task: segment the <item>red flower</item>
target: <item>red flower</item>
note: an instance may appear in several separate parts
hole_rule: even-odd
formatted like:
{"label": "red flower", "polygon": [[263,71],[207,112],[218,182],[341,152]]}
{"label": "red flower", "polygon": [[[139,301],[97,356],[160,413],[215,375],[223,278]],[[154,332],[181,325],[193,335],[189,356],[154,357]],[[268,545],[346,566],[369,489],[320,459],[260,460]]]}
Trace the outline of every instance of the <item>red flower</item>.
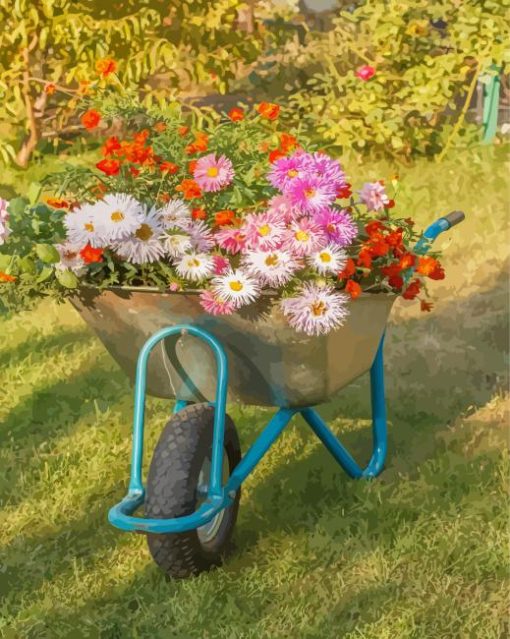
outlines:
{"label": "red flower", "polygon": [[132,165],[129,169],[129,172],[135,177],[137,177],[140,173],[140,169],[137,168],[133,166]]}
{"label": "red flower", "polygon": [[121,149],[121,145],[119,139],[115,136],[109,136],[105,141],[102,147],[102,154],[106,157],[114,154]]}
{"label": "red flower", "polygon": [[100,59],[96,61],[95,67],[97,72],[102,76],[100,77],[106,78],[117,70],[117,65],[116,61],[110,58],[103,58],[105,59]]}
{"label": "red flower", "polygon": [[389,201],[385,204],[385,208],[390,209],[394,208],[395,206],[395,200],[393,199],[389,199]]}
{"label": "red flower", "polygon": [[[432,277],[430,278],[434,279],[431,275],[439,270],[443,270],[438,260],[432,257],[428,256],[423,256],[419,257],[417,269],[416,268],[417,272],[425,276]],[[441,278],[434,278],[437,279],[443,279]]]}
{"label": "red flower", "polygon": [[179,169],[178,165],[172,162],[167,161],[160,163],[159,167],[162,173],[168,173],[172,175],[176,174],[177,173]]}
{"label": "red flower", "polygon": [[387,255],[389,251],[389,245],[382,239],[376,239],[371,241],[368,245],[368,249],[373,257],[379,257]]}
{"label": "red flower", "polygon": [[346,184],[346,185],[342,187],[338,190],[336,195],[338,199],[344,199],[349,198],[352,194],[352,187],[350,184]]}
{"label": "red flower", "polygon": [[432,310],[433,306],[433,304],[424,300],[422,300],[421,299],[420,304],[421,311],[429,312]]}
{"label": "red flower", "polygon": [[386,235],[385,240],[389,245],[396,248],[400,248],[402,244],[403,229],[397,228],[396,230],[392,231]]}
{"label": "red flower", "polygon": [[405,253],[400,259],[399,262],[399,266],[401,270],[404,270],[412,267],[415,263],[415,256],[409,253]]}
{"label": "red flower", "polygon": [[82,258],[86,264],[102,262],[103,260],[103,249],[99,248],[93,248],[88,244],[83,248],[81,249],[79,253]]}
{"label": "red flower", "polygon": [[269,161],[271,164],[275,162],[283,157],[285,157],[285,153],[283,152],[279,149],[275,149],[269,153]]}
{"label": "red flower", "polygon": [[346,262],[346,264],[343,270],[338,273],[338,279],[346,279],[352,276],[356,271],[356,267],[353,259],[352,258],[348,258]]}
{"label": "red flower", "polygon": [[437,267],[429,274],[429,278],[435,280],[441,280],[445,278],[445,272],[442,266],[438,263]]}
{"label": "red flower", "polygon": [[93,129],[97,127],[101,120],[101,117],[100,113],[93,109],[92,109],[85,112],[81,117],[81,122],[83,126],[87,129]]}
{"label": "red flower", "polygon": [[47,83],[44,87],[44,92],[48,95],[53,95],[56,91],[56,85],[53,83]]}
{"label": "red flower", "polygon": [[420,291],[421,285],[420,280],[414,279],[406,288],[402,295],[403,299],[412,300],[418,295]]}
{"label": "red flower", "polygon": [[66,200],[57,198],[47,197],[46,199],[46,203],[51,207],[57,209],[69,209],[70,207],[70,203]]}
{"label": "red flower", "polygon": [[231,210],[223,210],[215,213],[215,222],[218,226],[222,226],[233,225],[235,220],[235,212]]}
{"label": "red flower", "polygon": [[162,133],[166,131],[167,126],[165,122],[157,122],[154,126],[154,130],[159,133]]}
{"label": "red flower", "polygon": [[382,222],[375,220],[365,225],[365,231],[369,236],[373,236],[377,233],[378,235],[379,231],[381,231],[386,229]]}
{"label": "red flower", "polygon": [[177,130],[178,134],[180,137],[184,137],[189,131],[189,127],[187,126],[179,126]]}
{"label": "red flower", "polygon": [[346,284],[345,289],[350,295],[352,299],[356,299],[357,298],[361,295],[362,291],[362,289],[359,283],[358,283],[353,280],[348,280]]}
{"label": "red flower", "polygon": [[262,117],[273,121],[277,119],[279,115],[280,111],[280,106],[276,104],[267,102],[262,102],[256,106],[256,110]]}
{"label": "red flower", "polygon": [[96,164],[96,168],[97,168],[108,176],[112,176],[117,175],[120,171],[121,164],[118,160],[112,159],[104,159]]}
{"label": "red flower", "polygon": [[188,162],[188,172],[193,175],[195,171],[197,163],[197,160],[190,160],[192,161]]}
{"label": "red flower", "polygon": [[403,287],[404,283],[404,281],[402,277],[398,275],[393,275],[388,278],[388,284],[393,288],[399,290]]}
{"label": "red flower", "polygon": [[361,248],[358,257],[357,265],[366,268],[370,268],[372,265],[372,256],[370,251],[366,246]]}
{"label": "red flower", "polygon": [[295,136],[283,132],[280,136],[280,148],[284,153],[288,153],[290,151],[294,149],[298,146],[298,142]]}
{"label": "red flower", "polygon": [[177,191],[182,192],[184,198],[189,200],[198,198],[202,196],[202,192],[200,186],[192,179],[184,179],[176,188]]}
{"label": "red flower", "polygon": [[234,122],[242,121],[244,118],[244,111],[242,108],[238,107],[233,107],[227,114],[229,119]]}
{"label": "red flower", "polygon": [[196,208],[192,210],[191,215],[193,219],[198,220],[205,220],[207,216],[206,215],[206,211],[202,208]]}
{"label": "red flower", "polygon": [[0,282],[14,282],[16,279],[16,277],[12,275],[0,271]]}
{"label": "red flower", "polygon": [[369,65],[362,65],[356,72],[356,76],[360,79],[364,81],[368,81],[370,79],[374,76],[376,72],[375,68]]}

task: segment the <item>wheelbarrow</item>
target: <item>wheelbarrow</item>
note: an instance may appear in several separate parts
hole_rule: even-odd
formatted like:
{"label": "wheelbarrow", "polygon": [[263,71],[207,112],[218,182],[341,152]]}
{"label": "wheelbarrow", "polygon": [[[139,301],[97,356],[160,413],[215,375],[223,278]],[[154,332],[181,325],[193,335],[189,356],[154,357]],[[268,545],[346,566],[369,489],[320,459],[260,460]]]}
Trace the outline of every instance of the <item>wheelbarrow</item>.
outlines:
{"label": "wheelbarrow", "polygon": [[[117,529],[146,533],[152,558],[167,575],[180,578],[193,575],[220,564],[229,548],[239,506],[240,487],[293,417],[300,413],[341,467],[353,478],[374,478],[382,471],[387,451],[387,437],[383,361],[384,331],[396,295],[364,293],[353,303],[347,322],[337,330],[318,338],[301,335],[289,327],[269,294],[250,307],[248,312],[222,317],[207,316],[199,304],[198,291],[163,293],[151,288],[112,287],[106,291],[84,289],[71,301],[134,382],[134,414],[130,481],[126,497],[109,511],[109,520]],[[373,447],[372,457],[365,468],[360,467],[313,407],[327,401],[346,385],[370,370]],[[146,486],[142,482],[145,393],[175,400],[174,413],[160,436],[150,464]],[[279,408],[243,457],[235,425],[226,412],[227,400]],[[414,249],[424,255],[438,235],[464,219],[464,214],[457,211],[435,221]],[[144,504],[145,518],[134,514]]]}

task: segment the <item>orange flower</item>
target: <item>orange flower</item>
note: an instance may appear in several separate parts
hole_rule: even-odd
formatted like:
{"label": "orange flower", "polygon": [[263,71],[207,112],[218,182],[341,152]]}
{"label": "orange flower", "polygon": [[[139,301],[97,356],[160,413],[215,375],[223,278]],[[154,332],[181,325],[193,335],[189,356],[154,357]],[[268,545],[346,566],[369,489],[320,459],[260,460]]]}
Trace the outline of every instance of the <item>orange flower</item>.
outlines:
{"label": "orange flower", "polygon": [[365,225],[365,231],[370,238],[376,234],[379,234],[379,231],[385,230],[387,228],[380,221],[376,220],[375,220]]}
{"label": "orange flower", "polygon": [[284,153],[288,153],[290,151],[294,149],[298,146],[298,142],[296,138],[292,135],[283,132],[280,136],[280,148]]}
{"label": "orange flower", "polygon": [[56,85],[53,83],[47,83],[44,87],[44,92],[48,95],[53,95],[56,91]]}
{"label": "orange flower", "polygon": [[89,89],[90,83],[89,81],[80,81],[78,91],[77,91],[79,95],[86,95],[89,93]]}
{"label": "orange flower", "polygon": [[233,107],[227,114],[229,119],[234,122],[242,121],[244,118],[244,111],[242,108],[238,107]]}
{"label": "orange flower", "polygon": [[103,195],[108,191],[108,187],[102,182],[98,182],[96,185],[91,188],[91,192],[99,199],[102,199]]}
{"label": "orange flower", "polygon": [[97,127],[101,120],[101,117],[100,113],[93,109],[92,109],[85,112],[81,117],[81,122],[83,126],[87,129],[93,129]]}
{"label": "orange flower", "polygon": [[88,244],[83,248],[81,249],[79,253],[82,258],[86,264],[97,263],[103,261],[103,249],[99,248],[93,248]]}
{"label": "orange flower", "polygon": [[233,224],[235,220],[235,212],[231,210],[223,210],[215,213],[215,223],[219,226],[224,226]]}
{"label": "orange flower", "polygon": [[191,160],[188,164],[188,172],[193,175],[197,164],[197,160]]}
{"label": "orange flower", "polygon": [[117,65],[116,61],[110,58],[103,58],[105,59],[100,59],[96,61],[95,67],[97,72],[102,76],[100,77],[106,78],[117,70]]}
{"label": "orange flower", "polygon": [[14,276],[0,271],[0,282],[12,282],[16,281],[17,278]]}
{"label": "orange flower", "polygon": [[405,253],[400,259],[399,262],[399,266],[401,270],[404,270],[412,267],[415,263],[415,256],[409,253]]}
{"label": "orange flower", "polygon": [[346,279],[355,274],[356,268],[355,264],[352,258],[348,258],[345,266],[343,270],[338,273],[338,279]]}
{"label": "orange flower", "polygon": [[169,193],[161,193],[159,196],[159,198],[162,202],[167,203],[171,200],[171,197]]}
{"label": "orange flower", "polygon": [[178,165],[172,162],[167,161],[160,163],[159,167],[162,173],[167,173],[173,175],[177,173],[179,169]]}
{"label": "orange flower", "polygon": [[68,209],[70,208],[70,204],[67,200],[63,199],[48,197],[46,199],[46,203],[51,207],[57,209]]}
{"label": "orange flower", "polygon": [[166,131],[167,127],[166,123],[164,122],[159,122],[154,125],[154,130],[159,133],[162,133]]}
{"label": "orange flower", "polygon": [[429,312],[432,310],[433,306],[433,304],[424,300],[422,300],[421,299],[420,304],[421,311],[428,312]]}
{"label": "orange flower", "polygon": [[264,153],[265,152],[269,151],[269,142],[265,141],[262,141],[258,146],[258,150]]}
{"label": "orange flower", "polygon": [[267,102],[262,102],[256,106],[256,110],[262,117],[273,121],[277,119],[279,115],[280,111],[280,106],[276,104]]}
{"label": "orange flower", "polygon": [[177,191],[182,192],[184,198],[189,200],[198,198],[202,196],[202,192],[200,186],[192,179],[184,179],[176,188]]}
{"label": "orange flower", "polygon": [[109,136],[105,141],[102,147],[102,154],[106,157],[113,155],[122,148],[118,138],[115,136]]}
{"label": "orange flower", "polygon": [[271,164],[275,162],[279,159],[283,157],[285,157],[285,153],[283,152],[279,149],[275,149],[269,153],[269,161]]}
{"label": "orange flower", "polygon": [[421,285],[420,280],[414,279],[407,287],[401,296],[405,299],[411,300],[416,298],[420,291]]}
{"label": "orange flower", "polygon": [[193,219],[198,220],[205,220],[207,216],[206,211],[202,208],[196,208],[192,210],[191,215]]}
{"label": "orange flower", "polygon": [[187,126],[179,126],[177,130],[180,137],[184,137],[189,131],[189,127]]}
{"label": "orange flower", "polygon": [[129,172],[135,177],[137,177],[140,173],[140,169],[137,168],[133,166],[132,165],[129,169]]}
{"label": "orange flower", "polygon": [[418,265],[416,271],[421,274],[425,276],[429,276],[440,266],[438,260],[432,257],[428,256],[422,256],[424,257],[419,257],[418,261]]}
{"label": "orange flower", "polygon": [[185,147],[185,152],[188,154],[192,154],[200,152],[205,152],[208,147],[208,135],[202,132],[198,132],[195,136],[195,139],[193,143]]}
{"label": "orange flower", "polygon": [[365,246],[361,248],[358,256],[357,265],[366,268],[370,268],[372,265],[372,256],[370,250]]}
{"label": "orange flower", "polygon": [[121,164],[118,160],[112,159],[104,159],[96,164],[96,168],[97,168],[108,176],[112,176],[116,175],[120,172],[120,168]]}
{"label": "orange flower", "polygon": [[359,283],[358,283],[353,280],[348,280],[346,284],[345,289],[350,295],[352,299],[356,299],[357,298],[361,295],[362,291],[362,289]]}

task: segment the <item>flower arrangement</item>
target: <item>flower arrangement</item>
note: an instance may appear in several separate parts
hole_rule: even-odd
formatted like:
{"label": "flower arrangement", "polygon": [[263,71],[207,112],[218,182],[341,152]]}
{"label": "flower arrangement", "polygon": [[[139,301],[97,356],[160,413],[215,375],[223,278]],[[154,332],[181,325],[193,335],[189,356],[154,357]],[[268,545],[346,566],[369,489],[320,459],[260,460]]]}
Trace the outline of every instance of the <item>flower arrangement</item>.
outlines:
{"label": "flower arrangement", "polygon": [[443,279],[444,271],[436,257],[413,254],[412,246],[420,239],[412,220],[395,215],[396,184],[391,199],[383,182],[367,182],[354,192],[341,164],[294,131],[285,131],[279,105],[263,102],[253,109],[237,107],[222,115],[196,111],[186,116],[177,105],[148,110],[125,98],[120,104],[105,100],[99,108],[88,108],[81,117],[82,126],[90,131],[115,125],[118,132],[105,135],[94,167],[72,166],[47,178],[42,186],[52,194],[41,201],[39,191],[28,200],[20,198],[0,203],[0,296],[18,290],[32,297],[47,294],[71,295],[78,287],[151,286],[176,293],[198,288],[203,311],[215,315],[229,315],[260,298],[263,291],[271,290],[290,326],[309,335],[320,335],[343,325],[350,306],[362,292],[400,294],[406,299],[420,299],[423,311],[432,309],[424,297],[427,280]]}

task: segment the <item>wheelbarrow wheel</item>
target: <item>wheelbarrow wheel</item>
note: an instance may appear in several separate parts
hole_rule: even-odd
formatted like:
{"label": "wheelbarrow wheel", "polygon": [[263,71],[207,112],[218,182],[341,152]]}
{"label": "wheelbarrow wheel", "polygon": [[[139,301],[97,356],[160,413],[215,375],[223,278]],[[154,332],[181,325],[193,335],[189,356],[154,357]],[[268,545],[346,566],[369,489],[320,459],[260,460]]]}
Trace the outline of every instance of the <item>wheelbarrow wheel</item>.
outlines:
{"label": "wheelbarrow wheel", "polygon": [[[192,514],[206,498],[211,458],[214,408],[206,404],[195,404],[184,408],[172,417],[161,434],[151,461],[146,487],[145,512],[147,517],[156,519],[173,518]],[[209,523],[195,530],[174,534],[147,534],[148,546],[153,559],[168,576],[174,578],[185,578],[199,573],[221,564],[230,549],[232,535],[238,513],[240,494],[238,489],[232,505],[222,511]],[[240,444],[233,420],[226,414],[223,475],[224,483],[241,458]]]}

